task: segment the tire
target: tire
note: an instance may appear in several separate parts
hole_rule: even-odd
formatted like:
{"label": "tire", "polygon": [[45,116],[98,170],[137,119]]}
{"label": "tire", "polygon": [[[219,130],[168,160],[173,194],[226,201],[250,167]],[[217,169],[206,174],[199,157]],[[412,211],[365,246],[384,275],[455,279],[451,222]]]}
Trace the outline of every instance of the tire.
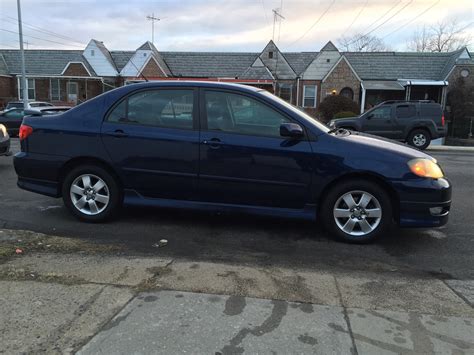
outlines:
{"label": "tire", "polygon": [[64,180],[62,186],[62,194],[64,203],[71,213],[81,220],[87,222],[102,222],[111,218],[117,213],[122,204],[123,198],[123,194],[117,180],[105,169],[96,165],[81,165],[69,171]]}
{"label": "tire", "polygon": [[431,136],[429,132],[427,130],[423,129],[416,129],[412,131],[411,131],[409,135],[407,140],[408,144],[421,150],[422,150],[426,149],[429,145],[431,141]]}
{"label": "tire", "polygon": [[[335,186],[328,192],[319,209],[323,224],[326,230],[332,235],[341,241],[355,243],[367,243],[372,242],[382,235],[389,229],[392,224],[392,204],[388,193],[379,185],[369,180],[355,179],[341,182]],[[354,202],[350,205],[345,201]],[[352,200],[348,197],[352,195]]]}

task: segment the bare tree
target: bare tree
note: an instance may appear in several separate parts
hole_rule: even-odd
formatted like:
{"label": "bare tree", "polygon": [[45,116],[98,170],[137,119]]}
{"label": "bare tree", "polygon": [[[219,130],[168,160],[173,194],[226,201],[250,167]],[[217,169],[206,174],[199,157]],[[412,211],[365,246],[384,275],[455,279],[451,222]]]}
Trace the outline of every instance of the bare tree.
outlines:
{"label": "bare tree", "polygon": [[465,33],[466,28],[472,25],[472,22],[467,25],[462,25],[455,19],[450,19],[439,22],[435,25],[431,26],[428,28],[425,26],[420,30],[415,31],[414,35],[407,45],[408,49],[419,52],[450,52],[462,48],[470,42],[470,36]]}
{"label": "bare tree", "polygon": [[338,43],[345,51],[362,52],[367,52],[386,51],[390,50],[388,46],[384,43],[382,39],[376,36],[370,35],[365,35],[358,33],[351,36],[344,36],[338,39]]}

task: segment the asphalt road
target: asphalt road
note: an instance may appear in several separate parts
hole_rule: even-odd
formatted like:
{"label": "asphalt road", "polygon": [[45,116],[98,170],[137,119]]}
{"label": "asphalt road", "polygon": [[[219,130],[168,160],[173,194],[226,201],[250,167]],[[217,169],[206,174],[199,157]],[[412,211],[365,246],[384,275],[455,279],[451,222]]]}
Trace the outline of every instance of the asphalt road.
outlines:
{"label": "asphalt road", "polygon": [[[92,239],[99,242],[126,243],[130,254],[151,254],[200,261],[224,261],[235,264],[276,266],[335,271],[400,271],[418,276],[460,279],[474,279],[474,212],[474,154],[465,152],[437,152],[433,154],[440,162],[454,186],[451,217],[448,225],[439,229],[427,230],[395,228],[375,244],[359,246],[346,244],[334,241],[313,222],[235,215],[226,215],[162,209],[124,208],[118,220],[103,224],[88,224],[79,222],[66,211],[61,200],[26,192],[16,187],[16,177],[12,164],[12,157],[0,157],[0,228],[23,229],[63,236]],[[153,244],[163,238],[168,240],[168,246],[156,249]],[[18,151],[18,141],[13,141],[13,152]]]}

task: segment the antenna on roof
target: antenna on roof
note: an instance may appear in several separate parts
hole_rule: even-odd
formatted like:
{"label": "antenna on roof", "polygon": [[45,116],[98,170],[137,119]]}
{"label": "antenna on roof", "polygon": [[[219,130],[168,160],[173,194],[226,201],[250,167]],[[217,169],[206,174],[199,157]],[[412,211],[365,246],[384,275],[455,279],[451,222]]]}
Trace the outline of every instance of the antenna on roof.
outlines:
{"label": "antenna on roof", "polygon": [[161,18],[155,17],[153,12],[151,16],[150,15],[146,17],[146,19],[151,21],[152,23],[152,42],[154,46],[154,25],[155,21],[161,21]]}

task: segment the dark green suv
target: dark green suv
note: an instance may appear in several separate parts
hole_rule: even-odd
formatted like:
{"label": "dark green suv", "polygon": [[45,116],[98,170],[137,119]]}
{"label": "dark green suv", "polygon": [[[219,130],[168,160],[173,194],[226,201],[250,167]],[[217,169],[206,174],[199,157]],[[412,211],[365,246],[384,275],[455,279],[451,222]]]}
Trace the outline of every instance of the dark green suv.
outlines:
{"label": "dark green suv", "polygon": [[333,120],[328,123],[331,128],[344,128],[363,132],[405,142],[413,146],[422,150],[427,148],[432,140],[446,136],[447,130],[441,105],[431,101],[386,101],[369,110],[360,116]]}

